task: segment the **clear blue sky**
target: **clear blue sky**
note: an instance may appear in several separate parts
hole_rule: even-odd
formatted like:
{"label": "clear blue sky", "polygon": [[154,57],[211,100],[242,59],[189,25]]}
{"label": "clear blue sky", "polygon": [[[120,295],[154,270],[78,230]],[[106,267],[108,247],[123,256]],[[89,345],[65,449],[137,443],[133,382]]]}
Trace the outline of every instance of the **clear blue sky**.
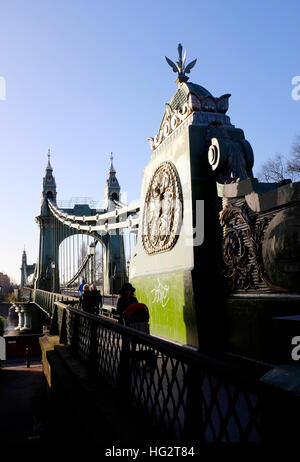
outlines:
{"label": "clear blue sky", "polygon": [[243,129],[254,150],[256,171],[265,159],[277,152],[288,153],[296,135],[300,133],[300,102],[291,98],[291,79],[300,73],[299,1],[255,0],[248,1],[228,0],[170,0],[158,1],[126,0],[0,0],[0,75],[6,79],[6,101],[0,101],[0,146],[1,166],[0,189],[0,270],[20,281],[21,255],[25,244],[29,263],[35,262],[38,254],[38,228],[34,220],[39,213],[41,185],[47,160],[47,148],[51,148],[59,199],[67,199],[73,196],[89,196],[96,200],[102,199],[111,150],[115,153],[115,166],[122,189],[128,192],[129,201],[139,199],[142,170],[152,154],[146,138],[156,134],[166,104],[176,90],[175,75],[163,59],[165,55],[175,60],[179,41],[187,51],[187,60],[198,59],[196,66],[192,71],[190,81],[201,84],[216,96],[231,92],[229,115],[233,124]]}

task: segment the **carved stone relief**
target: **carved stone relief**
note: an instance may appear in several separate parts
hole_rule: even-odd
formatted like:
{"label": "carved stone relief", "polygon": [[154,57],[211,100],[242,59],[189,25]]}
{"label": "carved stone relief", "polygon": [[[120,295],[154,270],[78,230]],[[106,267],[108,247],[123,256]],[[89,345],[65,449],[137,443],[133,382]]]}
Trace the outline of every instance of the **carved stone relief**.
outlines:
{"label": "carved stone relief", "polygon": [[182,192],[181,185],[178,173],[173,163],[167,161],[162,163],[154,172],[150,181],[146,195],[143,215],[142,228],[142,240],[143,246],[147,254],[152,255],[160,252],[167,251],[174,247],[178,238],[182,222]]}
{"label": "carved stone relief", "polygon": [[253,152],[250,144],[246,139],[236,140],[232,140],[225,127],[218,123],[212,123],[207,130],[207,139],[210,144],[208,151],[208,161],[212,169],[216,174],[217,183],[225,184],[237,182],[253,176],[252,171],[254,160]]}

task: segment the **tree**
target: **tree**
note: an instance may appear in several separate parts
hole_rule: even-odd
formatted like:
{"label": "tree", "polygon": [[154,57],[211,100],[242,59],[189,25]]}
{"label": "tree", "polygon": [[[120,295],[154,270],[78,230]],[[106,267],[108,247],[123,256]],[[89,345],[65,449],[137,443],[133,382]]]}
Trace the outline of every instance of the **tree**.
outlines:
{"label": "tree", "polygon": [[295,142],[292,147],[292,155],[293,155],[292,159],[288,162],[287,167],[289,172],[293,173],[296,177],[300,177],[300,136],[298,136]]}
{"label": "tree", "polygon": [[12,292],[13,288],[13,284],[8,275],[1,272],[0,273],[0,285],[2,288],[2,292],[5,294]]}
{"label": "tree", "polygon": [[288,160],[282,153],[277,153],[274,158],[270,158],[262,165],[261,169],[257,175],[259,180],[263,182],[279,182],[288,179],[295,181],[300,178],[300,136],[298,136],[295,142],[292,147],[291,154],[290,158]]}

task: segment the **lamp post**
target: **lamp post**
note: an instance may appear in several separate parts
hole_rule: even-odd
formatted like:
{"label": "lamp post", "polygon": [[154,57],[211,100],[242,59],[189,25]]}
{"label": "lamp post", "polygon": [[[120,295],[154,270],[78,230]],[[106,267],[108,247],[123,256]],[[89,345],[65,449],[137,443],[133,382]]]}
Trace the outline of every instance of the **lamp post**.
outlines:
{"label": "lamp post", "polygon": [[93,241],[89,246],[89,253],[91,260],[91,283],[95,282],[94,281],[94,260],[96,249],[95,243]]}
{"label": "lamp post", "polygon": [[55,263],[53,262],[51,263],[52,281],[52,292],[55,292]]}
{"label": "lamp post", "polygon": [[130,260],[127,260],[126,264],[127,268],[127,279],[129,282],[129,276],[130,264]]}

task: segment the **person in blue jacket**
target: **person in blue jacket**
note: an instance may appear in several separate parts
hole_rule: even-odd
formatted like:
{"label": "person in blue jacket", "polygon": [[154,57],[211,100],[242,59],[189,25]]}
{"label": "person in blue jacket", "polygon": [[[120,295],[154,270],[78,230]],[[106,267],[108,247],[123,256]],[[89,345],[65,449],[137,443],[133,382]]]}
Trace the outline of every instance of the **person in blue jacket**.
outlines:
{"label": "person in blue jacket", "polygon": [[86,283],[84,279],[83,278],[82,282],[78,288],[78,290],[80,293],[81,296],[83,292],[83,288]]}

